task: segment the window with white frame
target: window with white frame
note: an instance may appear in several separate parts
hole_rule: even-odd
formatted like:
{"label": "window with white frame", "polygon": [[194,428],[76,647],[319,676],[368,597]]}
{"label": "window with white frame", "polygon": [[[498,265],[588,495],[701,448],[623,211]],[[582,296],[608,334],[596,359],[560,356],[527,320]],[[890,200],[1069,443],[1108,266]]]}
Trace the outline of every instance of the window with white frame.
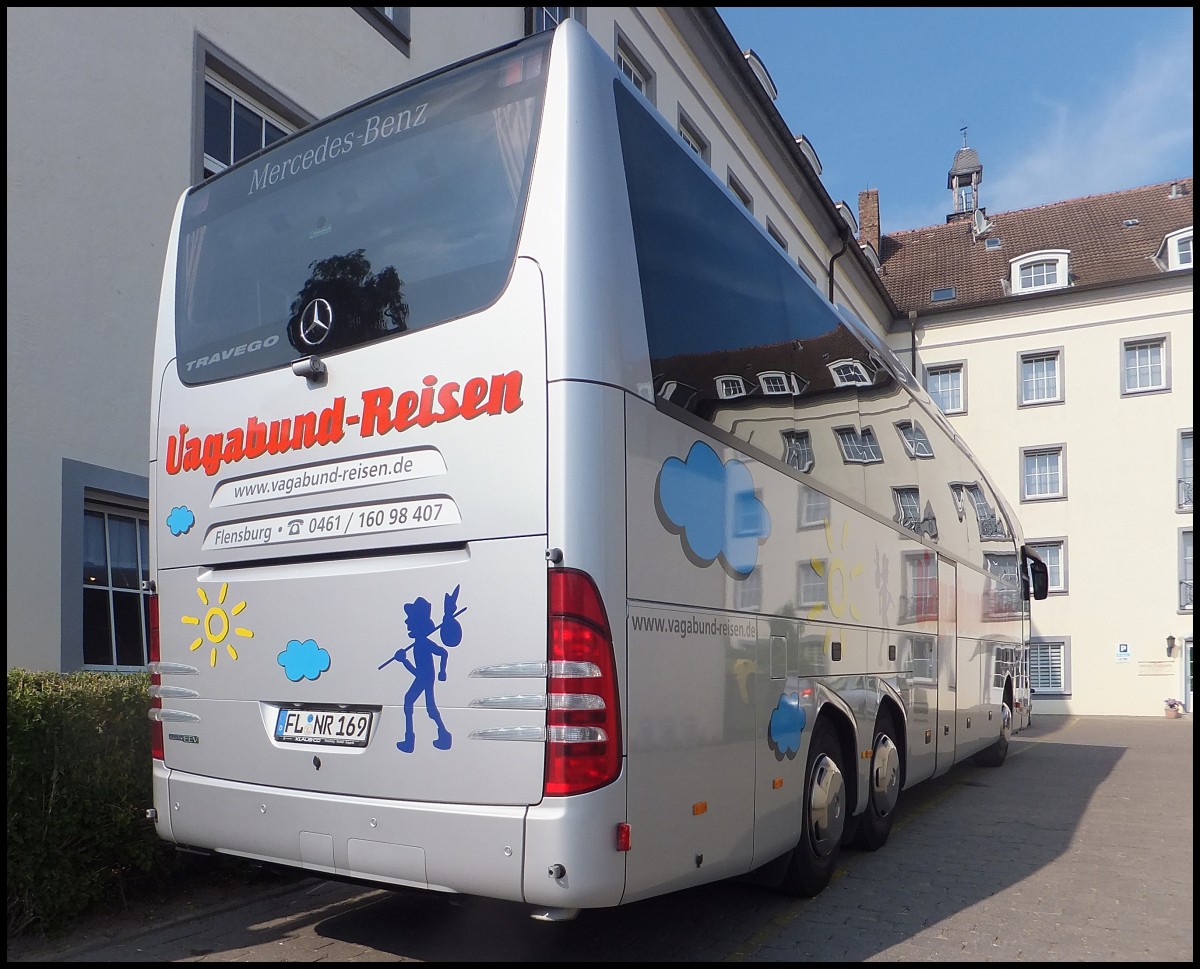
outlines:
{"label": "window with white frame", "polygon": [[1008,529],[996,506],[990,501],[982,486],[978,482],[952,484],[951,489],[956,498],[956,506],[961,503],[963,493],[969,499],[977,520],[980,538],[986,540],[1002,540],[1008,538]]}
{"label": "window with white frame", "polygon": [[637,90],[646,96],[651,103],[655,102],[654,75],[644,60],[625,36],[619,35],[616,42],[615,59],[618,67],[632,83]]}
{"label": "window with white frame", "polygon": [[965,412],[965,364],[960,362],[927,367],[925,385],[928,392],[943,414],[955,414]]}
{"label": "window with white frame", "polygon": [[1180,432],[1179,440],[1177,480],[1177,510],[1182,511],[1193,511],[1193,438],[1192,429]]}
{"label": "window with white frame", "polygon": [[1022,468],[1022,500],[1030,501],[1062,498],[1066,496],[1065,473],[1064,463],[1065,457],[1065,447],[1061,446],[1021,449]]}
{"label": "window with white frame", "polygon": [[903,420],[895,423],[895,425],[911,458],[932,458],[934,455],[930,441],[919,423],[912,420]]}
{"label": "window with white frame", "polygon": [[1020,358],[1020,376],[1019,405],[1027,405],[1060,402],[1064,399],[1062,377],[1062,351],[1058,349],[1021,353]]}
{"label": "window with white frame", "polygon": [[835,384],[840,387],[851,386],[869,386],[873,383],[873,379],[863,364],[855,359],[842,359],[827,364]]}
{"label": "window with white frame", "polygon": [[956,212],[969,212],[975,209],[975,185],[970,181],[962,181],[957,184],[955,191],[956,197]]}
{"label": "window with white frame", "polygon": [[1010,291],[1015,294],[1062,288],[1069,285],[1069,250],[1049,250],[1019,256],[1010,261]]}
{"label": "window with white frame", "polygon": [[773,395],[797,395],[803,391],[805,384],[795,373],[776,371],[766,371],[758,374],[760,386],[764,394]]}
{"label": "window with white frame", "polygon": [[763,568],[759,565],[743,578],[734,583],[734,608],[741,610],[759,610],[762,606],[763,580],[762,574]]}
{"label": "window with white frame", "polygon": [[747,393],[746,383],[742,377],[735,375],[723,375],[716,378],[718,396],[723,399],[730,399],[743,396]]}
{"label": "window with white frame", "polygon": [[815,461],[810,434],[806,429],[780,431],[784,446],[784,462],[791,467],[802,472],[810,472],[815,465]]}
{"label": "window with white frame", "polygon": [[140,669],[146,665],[149,628],[148,595],[142,584],[149,578],[148,539],[148,508],[140,502],[119,505],[90,498],[85,501],[83,545],[83,662],[86,669],[115,671]]}
{"label": "window with white frame", "polygon": [[910,635],[902,638],[903,650],[902,662],[907,661],[911,664],[914,681],[930,683],[936,682],[936,639],[928,636]]}
{"label": "window with white frame", "polygon": [[[1168,271],[1173,271],[1193,267],[1192,245],[1193,237],[1193,230],[1190,226],[1166,236],[1160,254],[1160,265],[1165,261],[1165,266]],[[1165,254],[1165,260],[1162,259]]]}
{"label": "window with white frame", "polygon": [[1166,335],[1122,340],[1122,394],[1128,395],[1169,390],[1169,366],[1167,340]]}
{"label": "window with white frame", "polygon": [[987,572],[1014,586],[1018,585],[1018,574],[1017,557],[1015,553],[985,553],[985,566]]}
{"label": "window with white frame", "polygon": [[1070,672],[1070,637],[1056,638],[1038,637],[1030,639],[1029,658],[1030,687],[1036,695],[1067,695],[1071,693]]}
{"label": "window with white frame", "polygon": [[1048,588],[1051,593],[1066,593],[1068,589],[1066,538],[1057,539],[1041,539],[1028,543],[1045,564],[1048,572]]}
{"label": "window with white frame", "polygon": [[852,427],[834,429],[844,460],[848,463],[859,463],[864,464],[881,462],[883,459],[880,447],[872,429],[867,427],[860,430]]}
{"label": "window with white frame", "polygon": [[744,187],[731,170],[727,174],[727,184],[735,196],[743,205],[748,211],[753,212],[753,200],[749,190]]}
{"label": "window with white frame", "polygon": [[919,530],[922,518],[921,514],[919,490],[917,487],[896,487],[892,489],[894,504],[897,511],[893,519],[903,527],[915,531]]}
{"label": "window with white frame", "polygon": [[810,608],[823,606],[826,600],[827,588],[826,576],[828,563],[823,558],[799,561],[797,569],[797,603],[799,608]]}
{"label": "window with white frame", "polygon": [[292,124],[248,94],[236,88],[228,81],[210,70],[205,73],[203,119],[203,177],[208,178],[295,130],[297,126]]}
{"label": "window with white frame", "polygon": [[983,618],[992,619],[1020,615],[1024,608],[1016,553],[985,553],[985,566],[989,576],[985,586],[983,608]]}
{"label": "window with white frame", "polygon": [[914,552],[902,554],[902,591],[900,603],[900,622],[935,621],[938,617],[938,581],[936,567],[936,556],[928,552]]}
{"label": "window with white frame", "polygon": [[812,528],[825,525],[830,519],[831,505],[830,499],[827,495],[803,485],[800,490],[798,506],[797,526],[798,530]]}
{"label": "window with white frame", "polygon": [[1190,613],[1193,609],[1194,585],[1193,560],[1193,530],[1189,528],[1180,530],[1179,555],[1179,609]]}
{"label": "window with white frame", "polygon": [[678,130],[680,135],[688,145],[706,164],[710,164],[711,154],[711,144],[703,135],[697,126],[680,107],[679,111]]}

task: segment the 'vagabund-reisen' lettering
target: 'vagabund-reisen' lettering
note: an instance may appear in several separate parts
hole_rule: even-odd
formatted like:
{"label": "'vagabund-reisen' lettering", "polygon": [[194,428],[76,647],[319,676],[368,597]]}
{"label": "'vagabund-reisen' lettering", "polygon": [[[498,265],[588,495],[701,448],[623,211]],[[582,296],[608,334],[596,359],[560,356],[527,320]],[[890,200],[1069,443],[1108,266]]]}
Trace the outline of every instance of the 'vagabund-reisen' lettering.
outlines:
{"label": "'vagabund-reisen' lettering", "polygon": [[404,431],[415,425],[424,428],[460,418],[465,420],[513,413],[523,405],[521,394],[523,374],[516,370],[488,377],[476,376],[461,383],[450,381],[443,383],[434,374],[425,377],[419,390],[380,387],[361,392],[361,413],[346,416],[346,397],[336,397],[328,407],[267,422],[251,415],[243,426],[203,435],[192,433],[189,425],[180,423],[178,432],[168,436],[163,462],[167,475],[202,470],[210,477],[218,473],[223,466],[269,454],[274,455],[337,443],[345,437],[347,426],[358,425],[360,438]]}

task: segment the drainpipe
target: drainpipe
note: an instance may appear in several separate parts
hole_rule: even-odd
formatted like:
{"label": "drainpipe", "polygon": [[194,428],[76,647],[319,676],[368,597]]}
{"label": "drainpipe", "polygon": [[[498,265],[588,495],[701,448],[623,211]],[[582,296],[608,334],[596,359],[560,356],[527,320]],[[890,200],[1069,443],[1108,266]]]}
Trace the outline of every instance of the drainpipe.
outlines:
{"label": "drainpipe", "polygon": [[[830,303],[834,302],[834,262],[847,251],[849,237],[847,228],[843,224],[839,228],[839,233],[841,240],[841,246],[839,250],[831,256],[828,267],[828,299]],[[841,217],[839,212],[839,221],[841,221]]]}
{"label": "drainpipe", "polygon": [[915,378],[917,372],[917,359],[916,330],[917,312],[914,310],[908,310],[908,316],[910,331],[910,356],[911,358],[910,369]]}

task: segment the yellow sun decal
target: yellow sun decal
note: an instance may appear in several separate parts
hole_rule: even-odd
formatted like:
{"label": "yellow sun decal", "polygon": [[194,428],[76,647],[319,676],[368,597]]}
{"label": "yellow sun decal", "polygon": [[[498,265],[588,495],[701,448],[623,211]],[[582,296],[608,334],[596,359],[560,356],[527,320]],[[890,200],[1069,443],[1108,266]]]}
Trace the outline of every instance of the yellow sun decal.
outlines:
{"label": "yellow sun decal", "polygon": [[[815,605],[809,610],[806,619],[818,619],[827,607],[834,619],[840,619],[847,613],[856,621],[861,618],[856,604],[851,600],[851,586],[853,581],[866,570],[864,565],[858,564],[849,565],[840,557],[835,555],[836,551],[846,551],[849,528],[849,520],[842,523],[839,549],[835,549],[832,521],[826,519],[824,523],[824,535],[829,556],[827,560],[811,558],[810,564],[814,572],[825,580],[826,590],[825,601]],[[828,654],[836,633],[844,636],[842,632],[831,627],[825,632],[824,651]]]}
{"label": "yellow sun decal", "polygon": [[248,606],[245,600],[241,601],[227,610],[225,604],[228,592],[228,583],[222,583],[216,603],[212,605],[204,588],[197,587],[196,592],[203,606],[207,608],[203,618],[185,615],[180,620],[186,625],[203,627],[203,634],[195,638],[190,644],[190,650],[195,651],[202,647],[206,641],[210,644],[209,660],[211,668],[216,666],[219,649],[222,645],[233,660],[238,660],[238,653],[232,641],[228,639],[231,632],[235,637],[252,638],[254,634],[249,628],[232,626],[231,618],[237,616]]}

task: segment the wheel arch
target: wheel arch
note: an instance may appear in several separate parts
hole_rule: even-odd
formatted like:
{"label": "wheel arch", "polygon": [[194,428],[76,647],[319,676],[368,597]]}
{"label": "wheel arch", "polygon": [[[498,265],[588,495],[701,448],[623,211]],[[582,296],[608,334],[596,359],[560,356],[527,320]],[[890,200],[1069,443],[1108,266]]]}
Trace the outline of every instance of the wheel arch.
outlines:
{"label": "wheel arch", "polygon": [[859,790],[865,790],[860,778],[860,761],[858,751],[855,716],[843,699],[830,691],[823,689],[813,726],[814,733],[818,723],[826,722],[831,725],[836,735],[843,759],[843,777],[848,790],[847,803],[852,806],[857,805]]}
{"label": "wheel arch", "polygon": [[889,692],[885,692],[880,702],[876,717],[877,722],[880,713],[887,711],[891,716],[893,724],[897,732],[895,740],[900,752],[900,789],[904,791],[907,781],[907,766],[909,757],[908,726],[902,703]]}

